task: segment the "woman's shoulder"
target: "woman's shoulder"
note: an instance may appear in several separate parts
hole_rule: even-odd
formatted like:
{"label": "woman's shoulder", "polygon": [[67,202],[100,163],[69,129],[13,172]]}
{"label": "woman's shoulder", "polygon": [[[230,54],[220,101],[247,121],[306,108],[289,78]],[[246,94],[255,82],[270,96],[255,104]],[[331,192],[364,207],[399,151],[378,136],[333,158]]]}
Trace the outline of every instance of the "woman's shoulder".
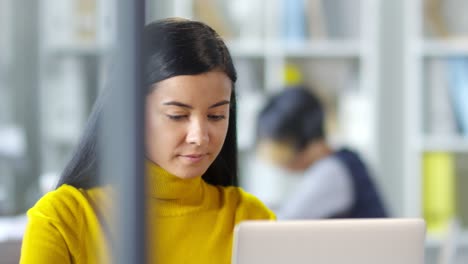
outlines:
{"label": "woman's shoulder", "polygon": [[74,221],[78,219],[71,219],[73,218],[77,218],[88,202],[85,194],[86,190],[76,188],[72,186],[64,184],[55,190],[49,192],[39,199],[36,203],[28,212],[28,217],[37,217],[46,218],[49,220],[62,220],[66,219]]}
{"label": "woman's shoulder", "polygon": [[217,186],[223,194],[226,203],[231,204],[236,207],[236,217],[239,221],[241,220],[270,219],[274,219],[276,218],[273,212],[258,198],[239,187],[230,186],[228,187],[221,187]]}

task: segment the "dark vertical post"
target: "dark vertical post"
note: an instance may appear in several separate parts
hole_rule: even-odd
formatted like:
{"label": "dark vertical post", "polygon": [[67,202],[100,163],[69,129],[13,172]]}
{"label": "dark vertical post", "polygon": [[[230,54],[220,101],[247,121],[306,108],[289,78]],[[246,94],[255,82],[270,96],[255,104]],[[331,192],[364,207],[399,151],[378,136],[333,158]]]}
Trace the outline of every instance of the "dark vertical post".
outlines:
{"label": "dark vertical post", "polygon": [[104,112],[99,140],[100,152],[100,172],[103,177],[111,178],[115,185],[117,196],[114,206],[117,219],[114,223],[118,229],[118,237],[112,238],[113,262],[123,264],[145,263],[146,257],[145,249],[144,180],[144,108],[144,100],[142,56],[142,46],[143,30],[145,19],[145,0],[118,0],[117,5],[116,23],[115,64],[110,77],[111,91]]}

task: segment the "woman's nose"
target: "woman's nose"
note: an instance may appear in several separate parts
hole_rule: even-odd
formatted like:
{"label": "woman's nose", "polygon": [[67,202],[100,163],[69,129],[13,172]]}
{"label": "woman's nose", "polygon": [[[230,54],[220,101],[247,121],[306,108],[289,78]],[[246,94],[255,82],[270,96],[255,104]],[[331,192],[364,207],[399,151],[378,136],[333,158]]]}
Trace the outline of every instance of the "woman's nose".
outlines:
{"label": "woman's nose", "polygon": [[195,120],[190,123],[190,125],[188,129],[186,140],[187,143],[192,144],[199,146],[209,142],[208,127],[208,123],[202,120]]}

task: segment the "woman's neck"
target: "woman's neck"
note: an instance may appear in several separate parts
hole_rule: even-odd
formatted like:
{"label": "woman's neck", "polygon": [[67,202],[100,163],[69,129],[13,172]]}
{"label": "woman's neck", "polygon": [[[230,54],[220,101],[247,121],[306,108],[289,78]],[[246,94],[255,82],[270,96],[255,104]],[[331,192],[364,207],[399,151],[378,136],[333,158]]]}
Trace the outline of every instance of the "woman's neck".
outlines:
{"label": "woman's neck", "polygon": [[156,164],[147,160],[146,164],[147,170],[147,185],[149,189],[149,194],[153,197],[159,199],[171,200],[182,199],[198,199],[200,194],[200,189],[202,181],[201,176],[190,179],[183,179],[172,174]]}

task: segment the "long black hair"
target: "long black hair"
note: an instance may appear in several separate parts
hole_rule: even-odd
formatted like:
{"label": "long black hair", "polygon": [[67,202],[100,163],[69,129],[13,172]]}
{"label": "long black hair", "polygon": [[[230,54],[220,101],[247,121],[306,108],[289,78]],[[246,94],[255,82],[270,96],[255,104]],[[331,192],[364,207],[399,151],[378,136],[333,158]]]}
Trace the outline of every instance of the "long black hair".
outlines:
{"label": "long black hair", "polygon": [[272,97],[260,112],[257,121],[257,143],[263,139],[286,142],[292,145],[297,152],[301,151],[312,141],[324,139],[324,111],[318,98],[309,90],[301,86],[287,87],[281,92]]}
{"label": "long black hair", "polygon": [[[229,125],[225,141],[219,154],[202,177],[207,183],[224,186],[237,185],[238,162],[237,155],[236,110],[236,97],[234,88],[237,76],[230,54],[224,42],[212,28],[201,22],[177,18],[159,20],[149,24],[144,28],[144,85],[145,93],[149,94],[156,87],[154,84],[163,80],[180,75],[196,75],[215,70],[225,72],[232,82],[232,89],[230,103]],[[79,188],[90,188],[99,185],[98,174],[97,145],[99,121],[101,117],[102,110],[106,101],[106,91],[97,99],[78,145],[60,177],[57,187],[66,184]]]}

